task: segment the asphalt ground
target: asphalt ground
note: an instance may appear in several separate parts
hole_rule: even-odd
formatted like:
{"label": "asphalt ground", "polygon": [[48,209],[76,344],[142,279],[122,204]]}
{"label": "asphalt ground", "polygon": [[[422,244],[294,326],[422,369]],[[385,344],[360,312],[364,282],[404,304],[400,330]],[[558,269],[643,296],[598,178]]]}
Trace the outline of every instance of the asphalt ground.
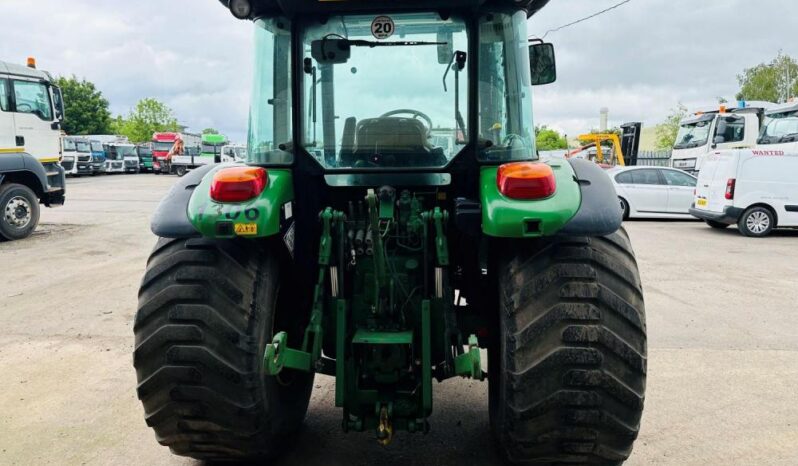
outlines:
{"label": "asphalt ground", "polygon": [[[42,210],[40,228],[26,241],[0,243],[0,464],[197,464],[192,460],[172,456],[144,423],[142,408],[135,395],[135,375],[132,365],[133,323],[138,285],[155,239],[148,229],[148,217],[176,177],[169,176],[121,175],[69,180],[66,206]],[[783,231],[764,239],[744,238],[733,229],[715,231],[696,221],[633,221],[626,224],[637,254],[646,297],[649,345],[648,377],[642,429],[629,465],[798,465],[798,249],[798,231]],[[334,406],[334,379],[318,375],[304,429],[294,449],[275,464],[284,465],[429,465],[499,464],[488,429],[487,384],[457,378],[434,386],[434,411],[429,435],[400,434],[388,448],[377,445],[372,434],[341,433],[339,412]]]}

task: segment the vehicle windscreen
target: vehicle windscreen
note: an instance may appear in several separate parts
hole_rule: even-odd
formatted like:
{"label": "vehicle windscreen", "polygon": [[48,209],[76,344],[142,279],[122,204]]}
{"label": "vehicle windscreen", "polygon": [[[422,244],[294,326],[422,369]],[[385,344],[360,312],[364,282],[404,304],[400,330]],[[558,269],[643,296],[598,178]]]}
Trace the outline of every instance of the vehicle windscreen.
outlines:
{"label": "vehicle windscreen", "polygon": [[[319,162],[328,167],[364,167],[442,166],[463,147],[466,135],[465,119],[467,98],[467,73],[452,68],[456,50],[463,53],[461,60],[465,65],[467,46],[467,36],[464,21],[452,18],[444,21],[435,13],[414,13],[386,16],[361,15],[341,16],[307,23],[303,33],[304,86],[305,100],[309,104],[303,111],[304,147],[312,154],[319,154]],[[330,53],[341,47],[348,49],[348,60],[326,60]],[[438,145],[431,135],[433,131],[460,143]]]}
{"label": "vehicle windscreen", "polygon": [[774,144],[798,141],[798,111],[789,112],[767,115],[763,124],[758,140],[758,144]]}
{"label": "vehicle windscreen", "polygon": [[117,151],[119,155],[119,158],[123,158],[126,156],[136,156],[135,146],[117,146]]}
{"label": "vehicle windscreen", "polygon": [[221,151],[222,143],[216,144],[202,143],[201,147],[201,151],[202,153],[213,154],[219,154]]}
{"label": "vehicle windscreen", "polygon": [[224,147],[222,155],[232,158],[237,159],[241,159],[246,157],[246,149],[243,147]]}
{"label": "vehicle windscreen", "polygon": [[76,151],[76,145],[74,140],[70,139],[64,139],[63,142],[63,150],[66,152],[72,152]]}
{"label": "vehicle windscreen", "polygon": [[91,152],[91,147],[88,141],[77,141],[75,144],[78,152]]}
{"label": "vehicle windscreen", "polygon": [[688,124],[681,125],[677,134],[674,149],[684,149],[702,146],[707,143],[709,136],[712,120],[708,120],[706,121],[700,121]]}
{"label": "vehicle windscreen", "polygon": [[152,150],[154,151],[158,151],[167,152],[171,149],[174,144],[174,142],[166,142],[160,141],[162,142],[153,142],[152,145]]}
{"label": "vehicle windscreen", "polygon": [[143,157],[148,157],[152,155],[152,151],[150,148],[144,147],[139,147],[138,150],[138,154]]}
{"label": "vehicle windscreen", "polygon": [[103,149],[103,145],[101,142],[97,141],[93,141],[89,144],[91,145],[91,150],[94,152],[101,152],[105,149]]}

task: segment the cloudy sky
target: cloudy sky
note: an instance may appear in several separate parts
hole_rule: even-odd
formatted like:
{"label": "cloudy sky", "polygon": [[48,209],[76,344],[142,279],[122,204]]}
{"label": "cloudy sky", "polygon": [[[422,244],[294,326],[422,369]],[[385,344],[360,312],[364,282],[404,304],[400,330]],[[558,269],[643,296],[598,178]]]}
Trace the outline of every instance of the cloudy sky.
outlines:
{"label": "cloudy sky", "polygon": [[[535,90],[535,118],[537,124],[546,124],[573,135],[597,126],[599,108],[609,107],[611,125],[635,120],[654,126],[680,101],[690,107],[715,104],[719,95],[731,100],[738,89],[736,75],[745,68],[772,59],[780,51],[798,58],[798,41],[794,40],[798,17],[798,0],[632,0],[614,11],[547,36],[557,46],[559,82]],[[252,25],[236,20],[214,0],[0,0],[0,60],[23,63],[28,55],[36,56],[40,67],[60,76],[73,74],[93,81],[110,101],[113,114],[127,113],[140,97],[154,97],[168,103],[182,123],[197,131],[212,125],[239,142],[244,139],[251,77]],[[620,0],[554,0],[529,22],[530,34],[539,36],[552,29],[615,4]]]}

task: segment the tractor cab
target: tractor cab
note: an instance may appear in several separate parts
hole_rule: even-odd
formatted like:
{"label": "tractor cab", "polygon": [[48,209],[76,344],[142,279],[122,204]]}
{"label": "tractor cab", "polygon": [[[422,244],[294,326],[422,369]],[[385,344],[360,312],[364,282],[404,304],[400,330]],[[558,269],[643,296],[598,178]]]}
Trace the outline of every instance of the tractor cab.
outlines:
{"label": "tractor cab", "polygon": [[[369,2],[370,7],[314,2],[311,10],[286,10],[264,3],[252,3],[256,33],[254,86],[252,96],[248,147],[251,162],[264,165],[293,164],[299,159],[312,160],[325,171],[410,170],[444,171],[458,157],[485,163],[535,159],[535,148],[531,85],[553,81],[555,75],[552,45],[539,43],[529,46],[527,28],[528,4],[507,8],[517,2],[494,2],[482,5],[454,2],[386,13],[386,2]],[[546,2],[530,2],[538,8]]]}

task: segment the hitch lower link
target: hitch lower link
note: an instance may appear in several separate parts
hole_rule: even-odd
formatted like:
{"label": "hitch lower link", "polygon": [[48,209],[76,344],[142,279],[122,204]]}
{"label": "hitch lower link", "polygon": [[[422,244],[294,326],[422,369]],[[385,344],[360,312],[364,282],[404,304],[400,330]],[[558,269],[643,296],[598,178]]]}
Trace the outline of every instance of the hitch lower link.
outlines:
{"label": "hitch lower link", "polygon": [[289,348],[287,342],[287,332],[278,332],[274,337],[271,343],[266,345],[264,360],[265,372],[269,375],[278,375],[284,368],[295,369],[305,371],[312,371],[311,353],[303,351]]}

